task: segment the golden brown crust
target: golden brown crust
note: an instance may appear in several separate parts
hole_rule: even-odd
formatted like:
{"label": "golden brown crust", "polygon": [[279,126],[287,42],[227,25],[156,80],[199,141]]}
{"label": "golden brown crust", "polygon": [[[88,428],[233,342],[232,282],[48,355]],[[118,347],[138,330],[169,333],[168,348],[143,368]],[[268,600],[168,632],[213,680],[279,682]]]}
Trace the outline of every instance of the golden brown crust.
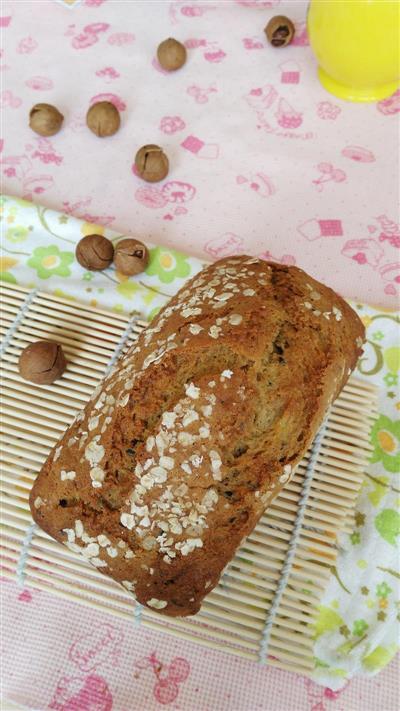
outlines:
{"label": "golden brown crust", "polygon": [[360,354],[365,331],[356,314],[339,296],[295,267],[287,267],[244,256],[224,259],[206,268],[181,290],[161,312],[104,382],[52,452],[33,486],[30,501],[34,520],[52,536],[88,558],[90,562],[134,592],[140,602],[171,616],[196,614],[205,595],[213,588],[240,542],[252,530],[262,512],[287,481],[312,440],[330,403],[339,394]]}

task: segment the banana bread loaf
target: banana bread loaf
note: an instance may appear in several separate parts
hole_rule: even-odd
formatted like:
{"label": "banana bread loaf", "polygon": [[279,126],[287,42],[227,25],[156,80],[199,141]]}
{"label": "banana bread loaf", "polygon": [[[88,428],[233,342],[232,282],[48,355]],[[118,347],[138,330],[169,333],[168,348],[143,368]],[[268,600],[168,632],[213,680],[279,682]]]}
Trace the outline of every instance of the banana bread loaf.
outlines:
{"label": "banana bread loaf", "polygon": [[204,597],[217,583],[221,573],[244,537],[252,530],[261,514],[285,484],[314,437],[326,411],[347,380],[361,352],[365,330],[356,314],[340,297],[299,269],[244,256],[227,258],[205,268],[165,306],[137,342],[107,376],[49,456],[32,489],[30,503],[34,519],[48,534],[83,556],[101,571],[118,581],[143,604],[172,617],[197,613]]}

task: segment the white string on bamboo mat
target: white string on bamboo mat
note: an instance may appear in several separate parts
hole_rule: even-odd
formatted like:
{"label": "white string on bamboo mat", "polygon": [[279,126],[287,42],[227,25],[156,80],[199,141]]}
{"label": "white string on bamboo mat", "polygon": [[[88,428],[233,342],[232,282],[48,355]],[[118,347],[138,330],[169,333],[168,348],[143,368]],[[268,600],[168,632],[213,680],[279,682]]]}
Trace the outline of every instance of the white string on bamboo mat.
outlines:
{"label": "white string on bamboo mat", "polygon": [[20,554],[16,570],[18,587],[24,588],[25,580],[25,570],[28,557],[29,551],[36,525],[34,522],[28,528],[22,543]]}
{"label": "white string on bamboo mat", "polygon": [[122,334],[119,341],[109,362],[104,375],[108,375],[114,366],[117,362],[131,334],[132,330],[136,323],[139,317],[133,317],[129,322],[126,328]]}
{"label": "white string on bamboo mat", "polygon": [[37,288],[29,293],[24,301],[21,305],[20,309],[15,318],[13,322],[5,334],[0,347],[0,356],[5,352],[9,345],[11,340],[14,336],[22,320],[25,316],[37,292]]}
{"label": "white string on bamboo mat", "polygon": [[303,521],[309,495],[315,465],[318,457],[320,446],[326,430],[327,424],[327,416],[324,422],[314,440],[305,473],[302,488],[301,496],[299,500],[298,507],[293,529],[278,585],[264,625],[259,648],[259,661],[262,665],[266,663],[270,638],[275,617],[278,609],[289,578]]}
{"label": "white string on bamboo mat", "polygon": [[143,606],[139,603],[136,600],[135,604],[134,613],[134,623],[137,627],[141,624],[142,618],[142,612]]}

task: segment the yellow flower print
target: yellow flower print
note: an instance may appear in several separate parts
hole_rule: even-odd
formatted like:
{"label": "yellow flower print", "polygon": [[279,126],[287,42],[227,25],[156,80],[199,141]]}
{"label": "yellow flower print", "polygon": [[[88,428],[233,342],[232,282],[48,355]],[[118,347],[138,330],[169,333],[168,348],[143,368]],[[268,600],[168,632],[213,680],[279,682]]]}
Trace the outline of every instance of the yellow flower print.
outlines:
{"label": "yellow flower print", "polygon": [[84,222],[81,228],[81,233],[84,237],[85,236],[92,234],[97,234],[104,235],[104,226],[87,222]]}
{"label": "yellow flower print", "polygon": [[1,272],[6,271],[11,268],[17,265],[18,264],[18,260],[13,258],[7,257],[0,257],[0,270]]}

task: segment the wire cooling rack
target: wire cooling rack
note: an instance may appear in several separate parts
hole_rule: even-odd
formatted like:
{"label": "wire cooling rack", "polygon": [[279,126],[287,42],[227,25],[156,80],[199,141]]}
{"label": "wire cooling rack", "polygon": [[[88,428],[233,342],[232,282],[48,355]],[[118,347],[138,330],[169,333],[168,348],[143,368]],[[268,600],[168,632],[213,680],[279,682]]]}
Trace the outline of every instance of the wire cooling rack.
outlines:
{"label": "wire cooling rack", "polygon": [[[28,503],[30,488],[48,453],[80,408],[84,405],[106,370],[140,334],[147,324],[139,319],[104,311],[45,293],[8,285],[0,289],[2,308],[1,332],[3,339],[1,368],[3,413],[0,432],[2,459],[1,506],[1,529],[2,575],[18,580],[20,585],[35,588],[197,643],[284,669],[309,674],[313,668],[313,622],[319,601],[336,561],[338,531],[352,531],[354,507],[370,452],[369,431],[376,412],[376,392],[372,386],[352,377],[330,410],[324,425],[290,482],[272,504],[226,568],[218,586],[207,596],[199,613],[193,618],[167,618],[139,605],[122,587],[93,568],[80,557],[55,541],[33,524]],[[51,386],[37,386],[22,380],[18,374],[17,361],[22,348],[38,339],[57,340],[63,347],[69,365],[62,378]]]}

